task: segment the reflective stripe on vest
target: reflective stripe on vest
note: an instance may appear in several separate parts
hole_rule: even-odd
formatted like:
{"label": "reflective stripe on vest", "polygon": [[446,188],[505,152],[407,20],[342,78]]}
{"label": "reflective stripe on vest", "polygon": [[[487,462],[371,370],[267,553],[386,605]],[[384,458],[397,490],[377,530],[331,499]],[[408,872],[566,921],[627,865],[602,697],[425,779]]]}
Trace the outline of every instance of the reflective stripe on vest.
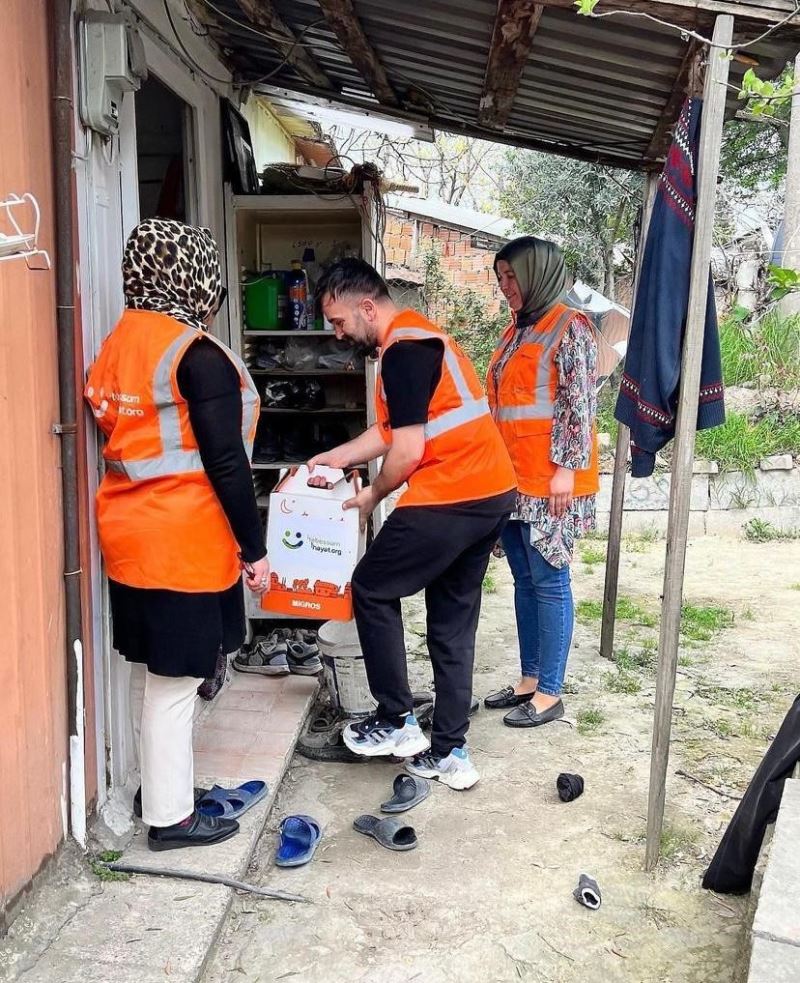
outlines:
{"label": "reflective stripe on vest", "polygon": [[[458,357],[450,346],[450,340],[447,335],[434,332],[421,328],[405,327],[394,330],[391,334],[391,342],[398,340],[441,340],[443,344],[445,363],[458,393],[462,400],[462,404],[442,414],[424,425],[425,440],[431,440],[459,427],[490,414],[489,405],[485,397],[474,397],[462,372]],[[381,383],[381,398],[385,401]]]}
{"label": "reflective stripe on vest", "polygon": [[[123,475],[133,482],[194,472],[202,472],[204,468],[199,450],[184,450],[181,433],[179,408],[174,399],[172,389],[172,367],[177,354],[183,346],[188,344],[200,334],[196,329],[187,328],[168,347],[157,364],[152,381],[153,402],[157,412],[162,451],[160,455],[146,459],[132,460],[105,460],[108,471]],[[243,361],[214,336],[203,334],[204,337],[214,342],[224,351],[239,373],[242,384],[242,436],[248,458],[252,459],[253,445],[252,432],[254,422],[253,417],[259,399],[256,387]]]}
{"label": "reflective stripe on vest", "polygon": [[535,331],[535,324],[525,331],[522,341],[511,359],[527,344],[535,344],[541,346],[542,350],[537,367],[537,376],[531,402],[507,406],[499,403],[501,386],[498,379],[497,392],[498,403],[494,411],[494,419],[499,422],[526,420],[552,420],[554,409],[554,402],[550,389],[550,375],[553,351],[560,339],[563,331],[576,312],[570,309],[564,312],[549,331],[545,333]]}

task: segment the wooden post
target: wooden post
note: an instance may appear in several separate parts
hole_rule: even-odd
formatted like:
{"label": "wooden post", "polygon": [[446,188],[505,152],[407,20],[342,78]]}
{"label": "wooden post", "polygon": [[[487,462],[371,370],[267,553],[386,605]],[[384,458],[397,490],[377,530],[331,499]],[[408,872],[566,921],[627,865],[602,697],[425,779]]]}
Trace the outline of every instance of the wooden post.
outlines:
{"label": "wooden post", "polygon": [[[682,357],[682,369],[672,467],[663,597],[662,603],[649,792],[645,868],[652,871],[658,861],[663,823],[671,725],[676,675],[695,439],[717,181],[730,61],[719,47],[711,47],[706,72],[700,141],[698,186],[687,320]],[[716,17],[713,40],[716,45],[731,45],[734,19],[729,14]]]}
{"label": "wooden post", "polygon": [[[790,122],[789,141],[787,152],[787,168],[783,233],[784,253],[778,260],[779,266],[800,271],[800,54],[797,55],[794,67],[795,82],[792,101]],[[780,311],[787,315],[800,314],[800,292],[794,292],[787,295],[780,303]]]}
{"label": "wooden post", "polygon": [[[611,660],[613,655],[621,546],[624,495],[630,439],[630,432],[627,426],[620,423],[618,428],[612,486],[607,550],[602,624],[601,630],[600,655]],[[640,277],[647,234],[659,178],[659,173],[651,172],[647,175],[643,199],[642,220],[635,265],[634,295],[631,307],[631,317],[632,321],[639,289]]]}

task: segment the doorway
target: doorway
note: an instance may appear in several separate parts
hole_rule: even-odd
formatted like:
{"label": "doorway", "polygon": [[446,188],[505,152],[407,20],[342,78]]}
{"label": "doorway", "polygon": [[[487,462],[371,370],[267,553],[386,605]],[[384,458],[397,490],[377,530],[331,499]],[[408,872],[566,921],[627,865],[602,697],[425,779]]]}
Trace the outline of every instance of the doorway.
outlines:
{"label": "doorway", "polygon": [[175,219],[192,224],[196,221],[196,202],[194,172],[194,125],[192,108],[172,90],[151,74],[135,95],[136,147],[140,220],[156,217]]}

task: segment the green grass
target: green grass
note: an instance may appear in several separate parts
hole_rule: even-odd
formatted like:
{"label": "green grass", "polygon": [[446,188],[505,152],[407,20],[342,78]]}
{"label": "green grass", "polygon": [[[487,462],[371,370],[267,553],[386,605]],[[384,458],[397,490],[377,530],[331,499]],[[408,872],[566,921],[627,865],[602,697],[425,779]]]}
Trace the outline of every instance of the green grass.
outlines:
{"label": "green grass", "polygon": [[751,542],[762,543],[777,541],[792,541],[800,539],[800,530],[779,530],[768,521],[754,518],[742,526],[745,539]]}
{"label": "green grass", "polygon": [[579,733],[586,736],[596,733],[605,721],[605,714],[600,708],[588,708],[578,712],[577,717],[577,729]]}
{"label": "green grass", "polygon": [[800,591],[800,582],[796,583],[794,583],[790,585],[790,589],[797,591]]}
{"label": "green grass", "polygon": [[770,314],[753,327],[747,328],[743,322],[746,316],[736,310],[720,324],[720,341],[724,379],[727,385],[737,386],[747,382],[763,381],[768,385],[786,389],[800,387],[800,317],[785,318],[776,313]]}
{"label": "green grass", "polygon": [[[617,602],[616,615],[619,620],[633,622],[646,627],[655,627],[658,623],[658,618],[627,597],[620,597]],[[603,607],[603,601],[595,601],[585,600],[579,602],[576,607],[576,614],[579,620],[585,623],[598,621],[602,619]]]}
{"label": "green grass", "polygon": [[756,619],[755,613],[753,612],[752,608],[748,607],[742,610],[741,616],[742,620],[749,621],[755,621]]}
{"label": "green grass", "polygon": [[741,413],[729,412],[724,425],[697,433],[695,457],[716,460],[722,470],[750,470],[756,467],[761,458],[778,453],[800,454],[800,417],[782,417],[772,414],[756,422],[751,421]]}
{"label": "green grass", "polygon": [[602,601],[594,601],[584,600],[579,602],[576,607],[576,615],[578,619],[584,622],[591,622],[601,620],[603,611],[603,605]]}
{"label": "green grass", "polygon": [[671,862],[691,851],[697,841],[697,833],[693,830],[668,826],[662,830],[660,844],[660,856],[663,861]]}
{"label": "green grass", "polygon": [[581,559],[585,564],[590,565],[604,563],[606,559],[606,552],[597,548],[584,545],[580,547],[580,555]]}
{"label": "green grass", "polygon": [[633,694],[640,692],[642,686],[641,679],[631,671],[618,668],[617,671],[605,674],[604,681],[605,688],[614,693]]}
{"label": "green grass", "polygon": [[93,872],[100,880],[104,882],[125,881],[131,879],[129,874],[109,870],[104,864],[115,862],[121,858],[122,854],[120,851],[105,851],[90,860],[90,865]]}
{"label": "green grass", "polygon": [[487,572],[483,580],[482,587],[483,593],[488,594],[495,594],[497,591],[497,585],[493,575],[491,572]]}
{"label": "green grass", "polygon": [[682,608],[680,631],[684,637],[694,641],[709,641],[715,634],[724,629],[732,627],[734,623],[734,614],[730,609],[718,606],[699,606],[688,604]]}
{"label": "green grass", "polygon": [[614,652],[614,661],[617,667],[621,671],[649,670],[653,668],[657,660],[657,644],[655,640],[646,640],[638,651],[625,646]]}
{"label": "green grass", "polygon": [[628,552],[641,553],[645,552],[658,540],[658,532],[654,527],[650,527],[624,537],[623,542],[624,549]]}

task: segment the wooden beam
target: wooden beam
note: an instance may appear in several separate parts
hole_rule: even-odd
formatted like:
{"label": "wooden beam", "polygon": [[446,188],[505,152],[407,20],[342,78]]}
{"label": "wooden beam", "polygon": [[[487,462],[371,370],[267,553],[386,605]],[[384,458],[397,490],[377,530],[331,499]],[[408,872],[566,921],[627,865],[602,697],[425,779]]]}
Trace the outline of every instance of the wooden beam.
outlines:
{"label": "wooden beam", "polygon": [[[800,53],[795,60],[795,83],[791,105],[789,139],[787,153],[787,166],[783,231],[784,254],[778,261],[779,266],[789,268],[800,272]],[[780,303],[780,310],[787,316],[800,313],[800,292],[794,292],[787,295]]]}
{"label": "wooden beam", "polygon": [[666,103],[645,154],[648,160],[659,161],[665,158],[670,145],[674,127],[678,119],[694,74],[697,69],[704,47],[700,42],[692,38],[688,44],[671,92]]}
{"label": "wooden beam", "polygon": [[364,31],[355,11],[352,0],[317,0],[330,26],[338,38],[340,44],[354,66],[381,104],[391,106],[398,106],[399,102],[376,52]]}
{"label": "wooden beam", "polygon": [[[694,452],[705,324],[708,296],[714,215],[730,61],[717,47],[710,49],[705,81],[698,166],[698,185],[687,318],[682,354],[682,367],[672,465],[665,568],[662,602],[649,791],[645,866],[650,872],[658,862],[663,824],[670,737],[676,677]],[[724,47],[731,43],[734,20],[730,15],[717,16],[713,34],[713,44]]]}
{"label": "wooden beam", "polygon": [[478,123],[482,126],[501,128],[507,123],[520,82],[544,8],[533,0],[498,0],[493,32],[482,93],[479,104]]}
{"label": "wooden beam", "polygon": [[[601,656],[608,659],[613,658],[621,547],[625,487],[630,440],[630,429],[619,422],[616,445],[610,509],[600,649]],[[634,295],[630,313],[632,323],[639,291],[642,264],[649,225],[656,194],[659,178],[658,173],[649,173],[646,178],[643,198],[641,227],[636,255]]]}
{"label": "wooden beam", "polygon": [[302,78],[317,87],[327,90],[333,90],[333,84],[317,62],[277,11],[271,0],[236,0],[246,18],[255,26],[275,36],[275,40],[268,42]]}

